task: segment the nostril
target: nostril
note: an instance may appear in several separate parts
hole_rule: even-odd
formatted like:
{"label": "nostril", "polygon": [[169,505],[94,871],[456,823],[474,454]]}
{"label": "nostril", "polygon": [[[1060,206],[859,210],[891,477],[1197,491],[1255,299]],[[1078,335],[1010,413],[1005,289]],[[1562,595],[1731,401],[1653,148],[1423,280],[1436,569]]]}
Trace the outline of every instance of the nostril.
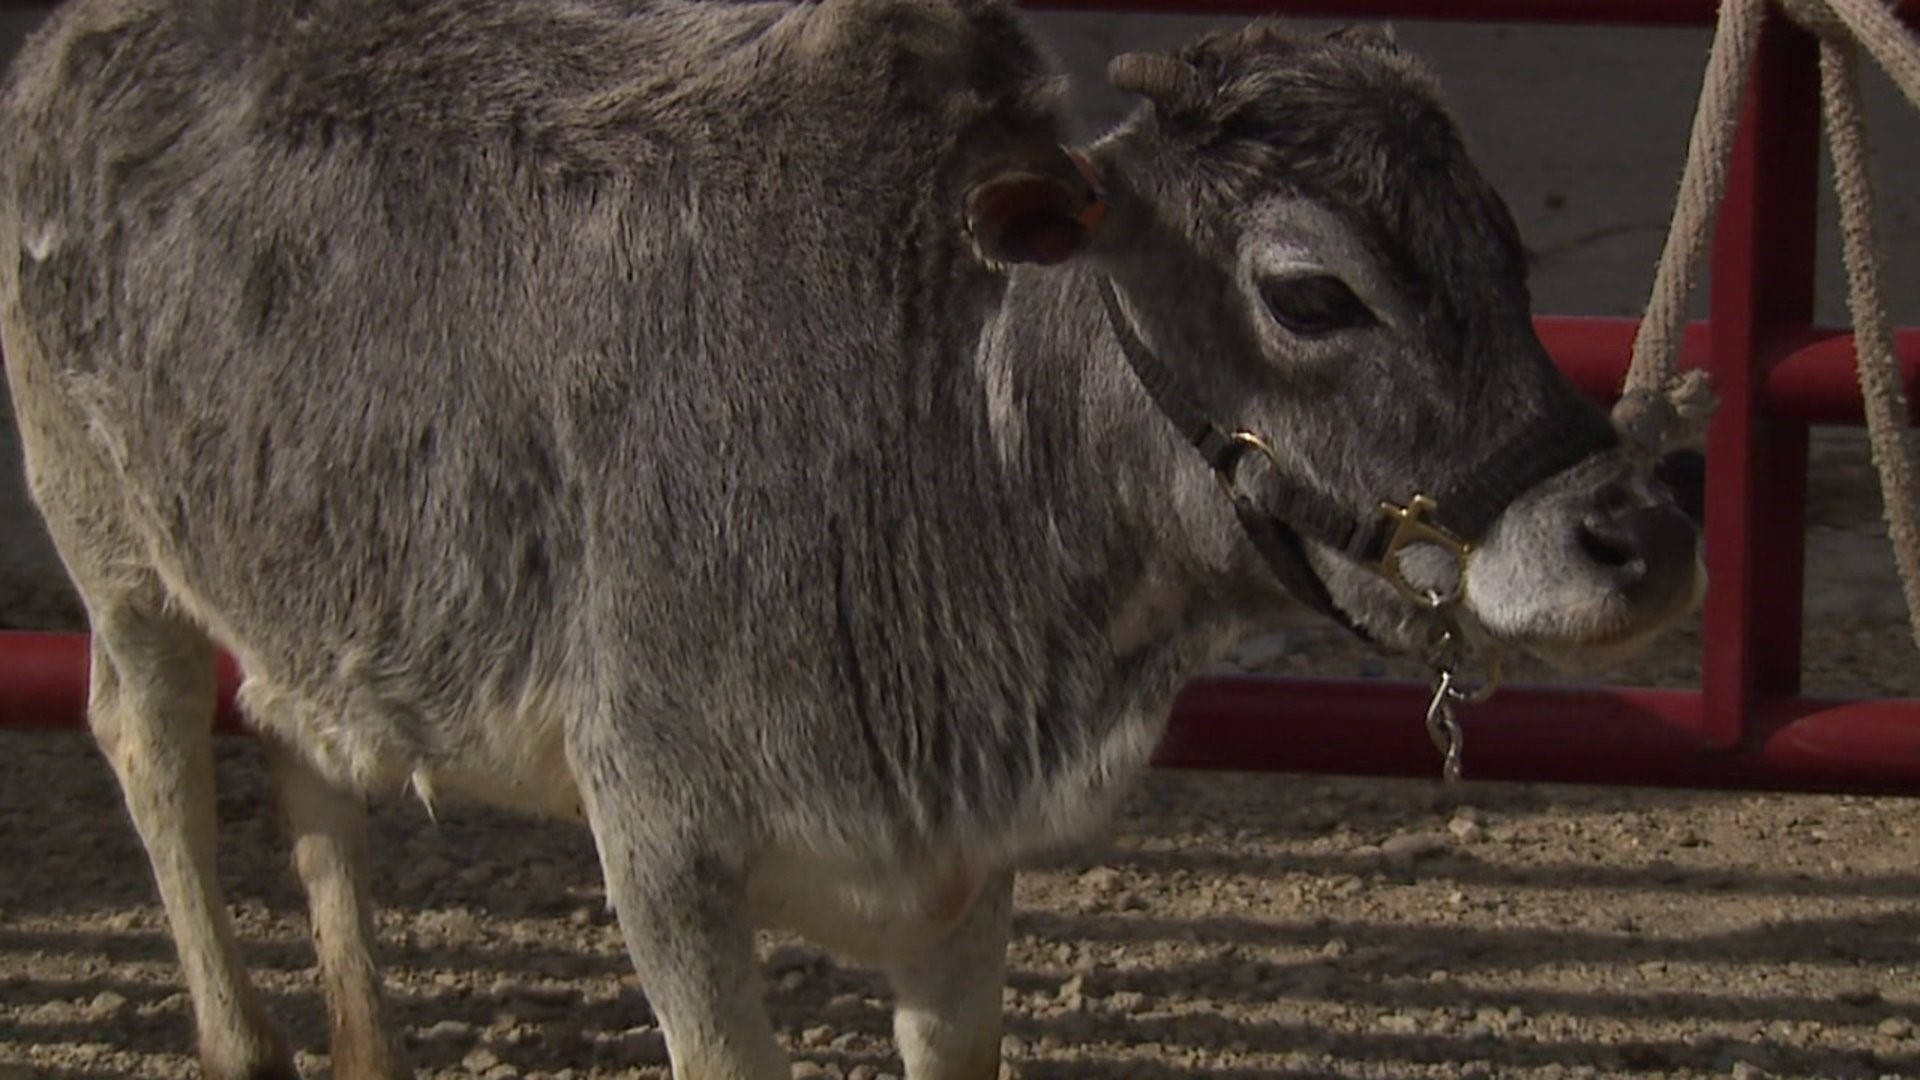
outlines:
{"label": "nostril", "polygon": [[1590,519],[1577,526],[1577,540],[1586,556],[1603,567],[1618,569],[1630,566],[1640,557],[1638,546],[1630,535],[1610,524]]}
{"label": "nostril", "polygon": [[1596,517],[1602,520],[1618,519],[1630,513],[1639,503],[1631,486],[1624,482],[1614,481],[1604,485],[1595,492],[1592,505]]}

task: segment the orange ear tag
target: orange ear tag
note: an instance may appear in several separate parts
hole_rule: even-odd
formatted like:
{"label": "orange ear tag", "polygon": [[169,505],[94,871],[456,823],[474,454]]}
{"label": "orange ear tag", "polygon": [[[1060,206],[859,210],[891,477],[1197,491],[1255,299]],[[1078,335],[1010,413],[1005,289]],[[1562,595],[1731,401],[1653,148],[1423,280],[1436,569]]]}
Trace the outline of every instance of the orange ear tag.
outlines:
{"label": "orange ear tag", "polygon": [[1111,206],[1106,198],[1103,184],[1089,159],[1079,151],[1067,150],[1067,155],[1087,182],[1093,198],[1075,219],[1084,230],[1093,231],[1108,216]]}

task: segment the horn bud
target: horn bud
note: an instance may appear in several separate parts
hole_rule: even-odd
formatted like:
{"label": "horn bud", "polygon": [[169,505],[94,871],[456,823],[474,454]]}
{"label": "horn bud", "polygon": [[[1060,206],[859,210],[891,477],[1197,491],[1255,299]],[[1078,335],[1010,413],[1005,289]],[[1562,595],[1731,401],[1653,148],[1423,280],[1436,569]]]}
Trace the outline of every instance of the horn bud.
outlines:
{"label": "horn bud", "polygon": [[1107,69],[1108,79],[1117,89],[1141,95],[1152,102],[1162,111],[1175,112],[1194,107],[1205,101],[1206,89],[1200,72],[1187,62],[1163,54],[1136,52],[1119,55],[1111,60]]}
{"label": "horn bud", "polygon": [[1399,52],[1395,31],[1391,22],[1347,24],[1329,31],[1325,36],[1326,40],[1390,53]]}

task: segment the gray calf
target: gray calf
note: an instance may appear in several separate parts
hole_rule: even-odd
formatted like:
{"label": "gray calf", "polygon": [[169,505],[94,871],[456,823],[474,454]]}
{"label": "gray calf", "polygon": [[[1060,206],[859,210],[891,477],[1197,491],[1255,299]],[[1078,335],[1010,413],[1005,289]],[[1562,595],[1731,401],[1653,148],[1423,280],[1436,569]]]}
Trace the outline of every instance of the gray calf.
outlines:
{"label": "gray calf", "polygon": [[[1112,78],[1145,99],[1123,128],[1069,153],[1046,58],[1003,0],[831,0],[805,5],[645,0],[76,0],[21,54],[5,97],[0,194],[0,324],[33,487],[94,627],[91,722],[151,858],[196,1011],[201,1059],[209,1077],[292,1077],[291,1055],[247,982],[217,885],[209,730],[216,642],[245,666],[244,704],[271,753],[315,927],[337,1078],[404,1075],[370,958],[361,797],[410,784],[586,818],[625,937],[682,1078],[775,1078],[788,1072],[759,998],[751,928],[788,925],[885,969],[897,993],[897,1043],[913,1080],[994,1077],[1012,866],[1094,824],[1145,762],[1181,680],[1301,593],[1389,648],[1422,648],[1435,630],[1571,659],[1624,649],[1686,609],[1700,588],[1692,527],[1623,458],[1532,336],[1520,245],[1504,206],[1471,165],[1426,75],[1377,34],[1300,38],[1266,25],[1114,64]],[[1452,531],[1386,554],[1373,508],[1438,492]]]}

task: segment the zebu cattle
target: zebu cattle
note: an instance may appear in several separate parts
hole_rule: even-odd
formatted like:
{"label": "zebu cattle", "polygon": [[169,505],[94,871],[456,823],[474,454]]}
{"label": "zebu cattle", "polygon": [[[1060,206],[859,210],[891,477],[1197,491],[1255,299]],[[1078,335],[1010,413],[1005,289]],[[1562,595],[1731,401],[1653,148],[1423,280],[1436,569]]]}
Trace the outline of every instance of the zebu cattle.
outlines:
{"label": "zebu cattle", "polygon": [[245,667],[243,702],[269,749],[310,902],[338,1078],[404,1075],[371,958],[361,798],[410,786],[584,817],[678,1077],[764,1079],[788,1074],[759,998],[751,928],[788,925],[885,969],[897,994],[896,1037],[913,1080],[994,1077],[1012,868],[1096,822],[1146,760],[1181,681],[1295,596],[1393,649],[1472,641],[1573,660],[1627,649],[1688,608],[1700,589],[1693,528],[1553,368],[1532,332],[1521,247],[1505,207],[1471,164],[1427,74],[1377,33],[1296,36],[1267,23],[1112,65],[1111,78],[1144,100],[1124,126],[1086,147],[1063,148],[1062,91],[1024,23],[1001,0],[826,0],[813,4],[614,0],[78,0],[56,14],[17,61],[6,97],[0,174],[0,325],[34,493],[87,605],[94,634],[90,721],[151,858],[194,1003],[204,1072],[218,1078],[294,1076],[291,1054],[248,983],[217,886],[209,729],[217,645]]}

